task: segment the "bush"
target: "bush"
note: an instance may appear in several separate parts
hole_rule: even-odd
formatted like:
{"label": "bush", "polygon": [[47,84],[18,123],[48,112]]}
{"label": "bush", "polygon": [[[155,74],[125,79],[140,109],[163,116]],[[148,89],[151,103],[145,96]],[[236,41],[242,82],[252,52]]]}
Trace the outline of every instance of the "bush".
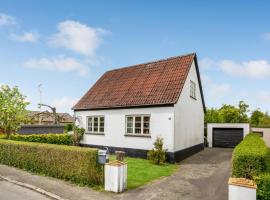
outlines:
{"label": "bush", "polygon": [[233,153],[233,167],[232,172],[233,176],[237,177],[241,177],[251,179],[255,176],[257,176],[261,173],[266,171],[270,154],[270,152],[268,148],[264,142],[259,135],[255,134],[249,134],[235,149]]}
{"label": "bush", "polygon": [[53,144],[66,145],[70,145],[72,144],[72,140],[71,135],[65,134],[40,134],[24,135],[14,134],[16,135],[11,135],[10,138],[12,140],[30,142],[46,143]]}
{"label": "bush", "polygon": [[85,129],[84,128],[80,128],[76,126],[75,126],[73,130],[73,133],[71,137],[72,139],[72,144],[75,146],[79,146],[80,144],[81,139],[82,139],[85,132]]}
{"label": "bush", "polygon": [[260,200],[270,200],[270,173],[266,174],[262,174],[255,178],[258,187],[257,194],[257,199]]}
{"label": "bush", "polygon": [[74,126],[71,122],[70,124],[66,124],[64,128],[64,132],[66,132],[66,133],[74,130],[73,129]]}
{"label": "bush", "polygon": [[154,143],[154,148],[148,152],[147,156],[149,160],[153,163],[158,165],[163,164],[165,163],[166,159],[166,150],[163,150],[163,138],[157,137],[156,141]]}
{"label": "bush", "polygon": [[1,134],[0,132],[0,139],[6,139],[8,137],[4,134]]}
{"label": "bush", "polygon": [[103,181],[103,174],[102,167],[97,162],[97,158],[98,154],[97,149],[86,148],[70,146],[61,145],[45,144],[36,143],[22,142],[7,140],[0,140],[0,163],[3,164],[19,168],[33,172],[38,173],[57,178],[67,180],[83,185],[100,185]]}

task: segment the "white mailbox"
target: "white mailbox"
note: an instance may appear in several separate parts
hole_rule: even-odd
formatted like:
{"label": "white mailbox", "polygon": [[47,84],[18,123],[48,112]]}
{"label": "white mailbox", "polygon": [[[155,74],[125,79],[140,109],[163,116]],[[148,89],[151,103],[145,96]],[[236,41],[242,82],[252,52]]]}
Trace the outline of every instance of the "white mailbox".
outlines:
{"label": "white mailbox", "polygon": [[127,187],[127,164],[123,162],[119,161],[116,160],[105,164],[105,191],[110,191],[118,193],[121,192],[125,191]]}
{"label": "white mailbox", "polygon": [[230,178],[228,183],[229,185],[229,200],[256,200],[256,192],[257,186],[255,182],[254,181],[242,178]]}

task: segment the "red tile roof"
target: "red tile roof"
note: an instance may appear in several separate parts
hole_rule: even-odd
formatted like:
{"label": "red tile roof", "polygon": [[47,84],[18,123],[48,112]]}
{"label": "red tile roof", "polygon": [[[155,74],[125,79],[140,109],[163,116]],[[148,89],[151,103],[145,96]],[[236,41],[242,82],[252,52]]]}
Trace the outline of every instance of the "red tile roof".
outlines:
{"label": "red tile roof", "polygon": [[80,100],[72,109],[77,110],[98,109],[105,108],[128,107],[142,106],[175,104],[177,102],[184,84],[192,62],[196,59],[196,55],[194,53],[188,55],[180,56],[132,66],[113,70],[106,72]]}

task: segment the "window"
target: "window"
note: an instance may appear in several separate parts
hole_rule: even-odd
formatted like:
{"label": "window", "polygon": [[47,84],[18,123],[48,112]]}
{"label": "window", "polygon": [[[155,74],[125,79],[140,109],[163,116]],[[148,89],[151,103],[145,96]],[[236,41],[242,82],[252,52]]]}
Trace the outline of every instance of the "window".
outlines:
{"label": "window", "polygon": [[87,132],[92,133],[100,134],[104,134],[104,116],[90,116],[92,117],[87,117]]}
{"label": "window", "polygon": [[150,133],[150,116],[146,115],[136,115],[132,116],[126,116],[126,134],[131,135],[149,135]]}
{"label": "window", "polygon": [[190,82],[190,97],[194,98],[195,100],[196,98],[196,86],[195,82],[191,81]]}

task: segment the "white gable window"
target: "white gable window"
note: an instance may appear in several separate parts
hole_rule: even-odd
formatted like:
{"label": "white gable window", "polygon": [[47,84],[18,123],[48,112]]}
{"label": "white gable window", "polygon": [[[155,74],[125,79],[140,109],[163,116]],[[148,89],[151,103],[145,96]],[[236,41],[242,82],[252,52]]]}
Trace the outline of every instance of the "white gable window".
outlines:
{"label": "white gable window", "polygon": [[192,81],[190,81],[190,97],[194,98],[195,100],[196,98],[196,83]]}
{"label": "white gable window", "polygon": [[130,116],[126,116],[126,134],[129,135],[149,135],[150,133],[150,116],[148,115],[128,115]]}
{"label": "white gable window", "polygon": [[104,116],[91,116],[87,117],[87,133],[98,134],[104,134]]}

